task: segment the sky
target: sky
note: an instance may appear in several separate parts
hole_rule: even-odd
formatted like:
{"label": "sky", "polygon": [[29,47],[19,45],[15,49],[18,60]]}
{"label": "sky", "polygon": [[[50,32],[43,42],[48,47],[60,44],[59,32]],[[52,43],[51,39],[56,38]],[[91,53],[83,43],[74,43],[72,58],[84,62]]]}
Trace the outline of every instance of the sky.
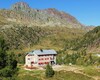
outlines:
{"label": "sky", "polygon": [[63,11],[70,14],[75,17],[78,21],[85,25],[89,25],[87,26],[92,25],[96,26],[100,25],[100,0],[0,0],[0,8],[3,8],[10,9],[11,5],[12,5],[17,2],[21,2],[22,1],[28,3],[31,8],[42,9],[53,8],[57,9],[61,11]]}

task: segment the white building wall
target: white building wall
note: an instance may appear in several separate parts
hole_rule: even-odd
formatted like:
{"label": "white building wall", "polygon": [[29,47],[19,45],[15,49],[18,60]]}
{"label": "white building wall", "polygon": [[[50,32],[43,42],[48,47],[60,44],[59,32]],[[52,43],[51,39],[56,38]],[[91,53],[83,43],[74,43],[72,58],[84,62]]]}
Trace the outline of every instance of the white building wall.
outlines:
{"label": "white building wall", "polygon": [[56,56],[54,56],[54,61],[56,65]]}
{"label": "white building wall", "polygon": [[[40,66],[39,63],[41,63],[42,61],[42,63],[54,61],[56,65],[56,56],[52,55],[45,55],[39,56],[35,54],[31,56],[27,56],[31,54],[27,54],[25,58],[25,66],[30,67],[34,66],[35,67]],[[33,62],[34,62],[34,64],[30,64]],[[46,65],[45,63],[44,65]],[[52,59],[51,60],[51,58],[52,58]],[[42,59],[44,60],[41,60]]]}
{"label": "white building wall", "polygon": [[[28,53],[25,58],[25,66],[31,67],[32,66],[38,66],[37,62],[38,64],[38,57],[35,53],[35,55],[28,56]],[[31,63],[34,62],[34,64]]]}

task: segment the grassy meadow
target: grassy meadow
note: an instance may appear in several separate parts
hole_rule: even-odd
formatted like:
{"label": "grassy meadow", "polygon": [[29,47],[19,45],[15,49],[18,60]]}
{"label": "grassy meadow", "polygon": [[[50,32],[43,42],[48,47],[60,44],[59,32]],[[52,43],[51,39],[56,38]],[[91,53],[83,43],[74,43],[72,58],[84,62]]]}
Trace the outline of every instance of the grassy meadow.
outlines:
{"label": "grassy meadow", "polygon": [[[55,70],[55,75],[54,76],[50,78],[46,78],[45,75],[45,69],[41,70],[35,69],[37,70],[26,70],[22,67],[20,65],[17,78],[19,80],[100,80],[100,76],[99,78],[100,74],[100,69],[96,69],[96,68],[91,66],[87,67],[79,66],[73,66],[64,65],[58,69],[62,69],[61,70],[57,70],[53,69]],[[69,70],[69,68],[74,68],[76,69]]]}

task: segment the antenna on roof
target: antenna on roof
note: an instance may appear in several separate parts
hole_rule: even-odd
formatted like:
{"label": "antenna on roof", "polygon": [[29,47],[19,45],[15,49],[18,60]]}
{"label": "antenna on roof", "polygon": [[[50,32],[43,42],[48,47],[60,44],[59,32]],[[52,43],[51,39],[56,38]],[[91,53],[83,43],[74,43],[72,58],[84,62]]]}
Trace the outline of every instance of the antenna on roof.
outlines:
{"label": "antenna on roof", "polygon": [[43,49],[40,49],[41,52],[43,52]]}

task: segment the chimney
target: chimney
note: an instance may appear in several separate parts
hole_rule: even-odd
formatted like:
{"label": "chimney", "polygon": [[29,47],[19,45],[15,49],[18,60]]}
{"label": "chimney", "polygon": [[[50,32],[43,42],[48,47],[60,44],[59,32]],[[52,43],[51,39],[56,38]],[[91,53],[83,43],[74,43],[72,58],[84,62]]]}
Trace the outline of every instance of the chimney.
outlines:
{"label": "chimney", "polygon": [[43,49],[40,49],[41,52],[43,52]]}

